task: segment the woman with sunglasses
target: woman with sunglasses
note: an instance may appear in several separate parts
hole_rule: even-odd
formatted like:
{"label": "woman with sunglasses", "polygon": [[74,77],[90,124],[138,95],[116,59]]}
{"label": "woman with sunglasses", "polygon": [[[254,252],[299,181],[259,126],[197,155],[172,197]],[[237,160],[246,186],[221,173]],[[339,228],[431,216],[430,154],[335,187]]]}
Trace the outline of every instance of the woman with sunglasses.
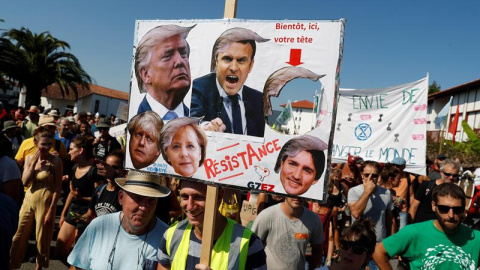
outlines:
{"label": "woman with sunglasses", "polygon": [[354,222],[351,226],[346,228],[342,234],[340,242],[340,256],[333,262],[331,266],[324,266],[320,268],[316,270],[356,270],[361,269],[368,264],[375,249],[376,241],[376,236],[373,227],[373,223],[368,219],[361,218]]}

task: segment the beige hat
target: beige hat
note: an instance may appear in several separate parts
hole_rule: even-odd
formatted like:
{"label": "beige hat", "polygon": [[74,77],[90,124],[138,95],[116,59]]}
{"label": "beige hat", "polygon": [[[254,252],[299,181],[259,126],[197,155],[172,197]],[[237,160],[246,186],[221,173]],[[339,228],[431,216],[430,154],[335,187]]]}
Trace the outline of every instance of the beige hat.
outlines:
{"label": "beige hat", "polygon": [[127,178],[116,178],[115,181],[123,190],[139,195],[149,197],[167,197],[170,193],[170,189],[166,187],[161,185],[162,179],[160,175],[141,171],[132,170],[128,172]]}
{"label": "beige hat", "polygon": [[54,117],[50,115],[41,115],[38,124],[38,126],[44,126],[49,125],[56,126]]}
{"label": "beige hat", "polygon": [[59,117],[58,111],[57,110],[53,110],[49,112],[48,115],[56,117]]}

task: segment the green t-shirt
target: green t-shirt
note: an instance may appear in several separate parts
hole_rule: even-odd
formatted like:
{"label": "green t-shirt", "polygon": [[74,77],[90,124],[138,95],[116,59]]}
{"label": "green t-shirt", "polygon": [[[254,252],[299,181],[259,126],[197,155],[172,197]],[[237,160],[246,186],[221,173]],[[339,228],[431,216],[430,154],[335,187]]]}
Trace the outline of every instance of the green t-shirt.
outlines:
{"label": "green t-shirt", "polygon": [[462,224],[460,230],[453,234],[446,234],[438,230],[433,224],[433,220],[429,220],[421,223],[412,224],[407,226],[394,235],[383,240],[384,248],[390,256],[401,255],[407,258],[410,262],[410,269],[477,269],[480,253],[480,232],[467,227]]}

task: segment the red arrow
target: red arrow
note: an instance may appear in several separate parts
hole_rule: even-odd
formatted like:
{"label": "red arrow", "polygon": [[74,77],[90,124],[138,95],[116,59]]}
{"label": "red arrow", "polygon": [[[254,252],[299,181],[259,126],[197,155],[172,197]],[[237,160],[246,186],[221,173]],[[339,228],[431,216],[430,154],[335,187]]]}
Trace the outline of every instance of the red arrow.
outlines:
{"label": "red arrow", "polygon": [[285,62],[293,66],[297,66],[301,64],[303,64],[304,63],[300,61],[301,59],[301,49],[291,49],[290,54],[290,60],[289,62]]}

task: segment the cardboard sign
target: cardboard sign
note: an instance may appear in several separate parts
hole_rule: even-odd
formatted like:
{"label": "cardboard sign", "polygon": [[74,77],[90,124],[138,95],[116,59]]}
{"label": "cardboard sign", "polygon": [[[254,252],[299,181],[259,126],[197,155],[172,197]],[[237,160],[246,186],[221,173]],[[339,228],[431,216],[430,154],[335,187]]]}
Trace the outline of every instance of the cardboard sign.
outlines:
{"label": "cardboard sign", "polygon": [[334,162],[346,162],[349,153],[355,156],[360,156],[365,160],[371,160],[385,163],[390,162],[396,157],[403,157],[407,162],[406,171],[422,175],[426,173],[426,128],[428,81],[428,76],[417,81],[397,86],[379,89],[340,89],[334,141],[334,146],[332,154]]}
{"label": "cardboard sign", "polygon": [[[160,143],[162,152],[151,165],[136,159],[149,151],[139,150],[137,140],[130,140],[132,135],[128,134],[126,167],[219,184],[236,188],[264,190],[269,193],[287,194],[319,200],[323,199],[326,172],[329,165],[328,157],[331,150],[330,146],[335,97],[338,85],[345,21],[256,21],[226,19],[222,20],[137,21],[134,42],[128,122],[143,117],[145,111],[155,111],[165,124],[164,131],[169,125],[167,119],[179,117],[198,117],[203,130],[220,118],[226,129],[224,133],[205,131],[207,142],[199,145],[203,156],[194,158],[193,173],[184,172],[179,168],[189,162],[181,162],[171,153],[170,139]],[[278,98],[283,102],[281,90],[289,81],[304,77],[318,83],[318,95],[310,131],[303,135],[283,134],[266,124],[265,117],[272,114],[271,99]],[[277,162],[280,153],[287,142],[299,151],[289,151],[286,159]],[[295,168],[301,168],[301,179],[289,177]],[[300,159],[304,155],[308,156],[305,164],[293,159]],[[290,161],[290,173],[285,170],[286,160]],[[296,90],[305,91],[313,96],[315,89]],[[252,61],[253,47],[252,42],[255,46],[255,55]],[[171,124],[169,129],[173,129],[179,124]],[[182,134],[189,136],[186,127]],[[316,150],[311,153],[303,150]],[[299,165],[293,169],[293,163]]]}
{"label": "cardboard sign", "polygon": [[116,114],[118,118],[124,120],[122,121],[127,121],[128,117],[128,104],[123,102],[120,102],[117,110],[117,114]]}
{"label": "cardboard sign", "polygon": [[257,207],[255,202],[250,202],[246,200],[244,200],[242,204],[242,207],[240,211],[240,217],[242,226],[246,226],[245,227],[256,218],[257,214]]}

